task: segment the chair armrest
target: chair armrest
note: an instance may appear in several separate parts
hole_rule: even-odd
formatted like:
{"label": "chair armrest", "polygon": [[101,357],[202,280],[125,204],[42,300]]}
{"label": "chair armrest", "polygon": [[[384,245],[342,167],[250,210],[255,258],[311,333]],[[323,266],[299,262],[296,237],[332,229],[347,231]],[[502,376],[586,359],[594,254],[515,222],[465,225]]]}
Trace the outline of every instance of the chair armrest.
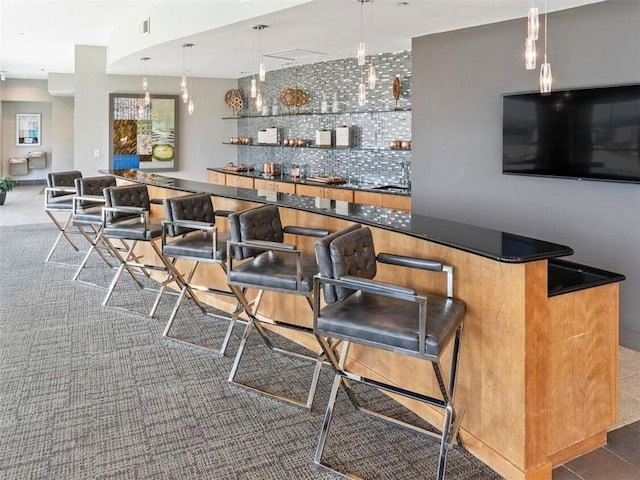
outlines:
{"label": "chair armrest", "polygon": [[148,211],[141,207],[118,206],[119,207],[104,207],[103,210],[107,212],[119,213],[140,214],[138,215],[148,214]]}
{"label": "chair armrest", "polygon": [[[83,196],[78,195],[74,195],[72,202],[72,211],[74,215],[80,211],[84,212],[101,209],[105,202],[105,198],[102,196],[85,195]],[[88,205],[80,205],[83,201],[91,203]]]}
{"label": "chair armrest", "polygon": [[108,223],[114,223],[130,221],[132,220],[131,218],[115,219],[108,221],[108,213],[123,213],[136,215],[140,215],[140,223],[144,223],[145,230],[149,229],[148,228],[148,222],[149,212],[141,207],[122,206],[112,207],[108,207],[104,206],[106,207],[102,207],[102,221],[103,227],[106,227]]}
{"label": "chair armrest", "polygon": [[234,211],[228,210],[215,210],[214,213],[215,216],[222,217],[230,217],[228,216],[234,213]]}
{"label": "chair armrest", "polygon": [[374,293],[385,293],[395,295],[401,295],[405,296],[408,295],[415,296],[416,294],[415,290],[407,287],[397,285],[379,281],[377,280],[351,276],[344,276],[339,279],[341,286],[364,290]]}
{"label": "chair armrest", "polygon": [[330,234],[329,230],[309,227],[289,226],[285,226],[283,229],[284,233],[299,235],[314,237],[324,237]]}
{"label": "chair armrest", "polygon": [[255,248],[265,250],[284,251],[288,252],[292,252],[297,251],[296,245],[286,243],[276,242],[257,240],[248,240],[241,242],[233,242],[237,245],[243,247]]}
{"label": "chair armrest", "polygon": [[444,265],[440,262],[433,260],[422,258],[411,257],[386,253],[381,253],[377,255],[377,260],[382,263],[406,267],[434,271],[443,271]]}
{"label": "chair armrest", "polygon": [[77,193],[75,187],[66,187],[61,186],[57,187],[46,187],[45,190],[46,193],[51,192],[57,192],[64,193],[73,194]]}
{"label": "chair armrest", "polygon": [[447,297],[453,298],[453,267],[433,260],[421,258],[410,257],[385,253],[381,253],[377,255],[377,261],[388,264],[419,269],[446,273],[447,277]]}
{"label": "chair armrest", "polygon": [[166,221],[166,220],[161,223],[164,225],[172,225],[185,228],[199,229],[202,230],[212,231],[216,228],[215,224],[206,222],[195,221],[191,220],[182,220]]}

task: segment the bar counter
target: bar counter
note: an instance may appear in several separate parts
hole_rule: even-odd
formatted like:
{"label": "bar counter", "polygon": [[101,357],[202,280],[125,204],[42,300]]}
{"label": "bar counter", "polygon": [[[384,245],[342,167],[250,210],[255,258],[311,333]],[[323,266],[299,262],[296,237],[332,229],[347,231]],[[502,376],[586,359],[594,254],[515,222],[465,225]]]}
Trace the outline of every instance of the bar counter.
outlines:
{"label": "bar counter", "polygon": [[[171,178],[135,170],[102,171],[125,181],[148,184],[151,198],[166,198],[193,192],[210,193],[216,210],[238,210],[265,203],[278,204],[283,224],[316,227],[335,231],[357,221],[371,228],[377,251],[432,258],[455,267],[454,295],[468,304],[461,349],[456,403],[466,409],[460,432],[466,449],[508,479],[551,479],[552,468],[606,443],[607,429],[617,422],[619,283],[624,276],[560,259],[574,253],[570,247],[515,234],[384,208],[332,202],[316,208],[316,198],[280,193],[270,202],[253,190]],[[349,359],[365,375],[390,379],[399,386],[411,384],[428,393],[435,387],[425,361],[364,348],[353,348]],[[261,310],[266,317],[310,325],[313,316],[305,300],[271,292],[264,295]],[[391,266],[381,266],[376,279],[403,284],[421,291],[445,292],[427,272],[418,272]],[[419,415],[440,424],[439,413],[425,406],[399,400]],[[218,284],[226,281],[217,269],[203,267],[200,281]],[[312,253],[313,240],[294,237],[284,239]],[[235,305],[221,302],[214,305],[231,311]],[[162,209],[155,205],[151,215],[162,216]],[[215,223],[225,230],[224,218]],[[310,345],[304,337],[292,339]]]}

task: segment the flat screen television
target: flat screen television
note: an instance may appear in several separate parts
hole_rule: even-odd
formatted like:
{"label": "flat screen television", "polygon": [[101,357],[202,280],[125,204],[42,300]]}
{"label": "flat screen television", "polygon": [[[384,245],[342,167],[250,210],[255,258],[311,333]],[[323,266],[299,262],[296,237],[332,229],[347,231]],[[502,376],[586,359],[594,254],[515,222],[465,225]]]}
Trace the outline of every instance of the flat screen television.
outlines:
{"label": "flat screen television", "polygon": [[640,85],[624,85],[620,86],[553,91],[549,94],[532,93],[503,95],[503,174],[547,176],[591,180],[640,183]]}

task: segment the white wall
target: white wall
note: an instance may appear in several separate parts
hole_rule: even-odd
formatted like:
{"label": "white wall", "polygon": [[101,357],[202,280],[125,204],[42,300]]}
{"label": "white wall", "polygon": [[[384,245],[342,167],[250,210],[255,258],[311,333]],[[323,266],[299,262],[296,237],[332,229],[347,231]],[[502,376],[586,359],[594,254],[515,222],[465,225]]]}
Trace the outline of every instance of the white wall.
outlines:
{"label": "white wall", "polygon": [[[77,46],[75,65],[75,168],[81,170],[85,176],[94,175],[99,170],[109,168],[109,93],[139,94],[141,89],[141,76],[106,75],[106,52],[104,47]],[[235,148],[222,145],[223,141],[237,133],[237,122],[221,120],[228,114],[224,101],[224,95],[227,90],[237,87],[237,80],[192,78],[192,89],[196,109],[192,116],[187,114],[185,104],[179,103],[179,172],[166,172],[172,176],[202,181],[207,179],[207,167],[221,166],[236,159]],[[179,91],[179,77],[149,77],[149,88],[152,94],[178,95]],[[95,149],[100,149],[101,158],[94,158]]]}
{"label": "white wall", "polygon": [[[412,206],[414,212],[490,227],[571,246],[576,251],[571,260],[624,274],[628,279],[621,284],[620,340],[622,345],[640,350],[640,201],[640,185],[502,175],[502,143],[501,94],[537,90],[537,72],[524,70],[522,53],[526,23],[524,19],[417,38],[413,42],[413,81]],[[640,2],[611,0],[606,2],[550,14],[548,19],[549,57],[554,74],[554,89],[640,82]]]}

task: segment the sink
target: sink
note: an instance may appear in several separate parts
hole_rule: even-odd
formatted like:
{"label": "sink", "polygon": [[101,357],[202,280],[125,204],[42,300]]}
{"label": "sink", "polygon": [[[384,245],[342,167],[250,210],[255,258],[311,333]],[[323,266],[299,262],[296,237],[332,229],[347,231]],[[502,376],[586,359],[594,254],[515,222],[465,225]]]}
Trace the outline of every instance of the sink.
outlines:
{"label": "sink", "polygon": [[374,187],[372,188],[375,190],[382,190],[400,192],[407,192],[409,191],[409,187],[408,185],[396,184],[391,184],[387,185],[382,185]]}

